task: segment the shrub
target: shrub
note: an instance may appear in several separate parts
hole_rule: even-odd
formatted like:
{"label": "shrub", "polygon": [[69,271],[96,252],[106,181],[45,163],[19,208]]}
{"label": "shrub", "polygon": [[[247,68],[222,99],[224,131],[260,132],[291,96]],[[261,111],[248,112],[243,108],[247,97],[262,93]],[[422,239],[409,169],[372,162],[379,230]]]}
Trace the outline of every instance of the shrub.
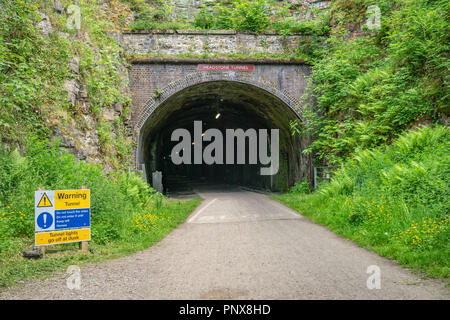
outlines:
{"label": "shrub", "polygon": [[309,121],[304,123],[305,131],[315,136],[315,140],[307,152],[315,152],[327,165],[338,164],[359,150],[386,144],[406,130],[419,122],[427,122],[438,123],[448,112],[449,101],[446,87],[449,45],[448,20],[446,15],[449,7],[448,1],[395,1],[387,0],[379,3],[382,15],[382,28],[378,31],[363,31],[359,37],[349,37],[349,33],[343,26],[364,23],[364,11],[373,1],[336,1],[331,11],[333,26],[324,49],[314,51],[313,57],[312,82],[314,86],[311,90],[317,99],[317,105],[304,107],[315,112],[307,115]]}
{"label": "shrub", "polygon": [[[411,131],[403,135],[390,146],[378,148],[370,151],[366,150],[359,152],[340,169],[329,183],[322,186],[318,193],[326,203],[331,198],[346,197],[339,205],[342,211],[347,212],[349,223],[361,228],[358,232],[372,234],[374,243],[387,242],[397,240],[401,240],[410,245],[425,247],[425,243],[430,244],[431,238],[438,239],[438,228],[430,227],[427,221],[431,221],[435,224],[439,223],[439,230],[445,233],[448,223],[450,184],[450,161],[448,155],[450,148],[450,130],[446,127],[438,126],[433,128],[425,127],[415,131]],[[416,240],[405,240],[411,232],[416,236]],[[409,231],[423,225],[423,232]],[[442,246],[443,242],[434,242],[434,247]]]}
{"label": "shrub", "polygon": [[158,193],[134,173],[116,173],[111,176],[105,175],[100,166],[77,161],[72,155],[61,152],[57,144],[48,145],[35,139],[29,142],[26,155],[22,156],[16,151],[0,153],[0,228],[7,230],[0,238],[4,241],[12,237],[24,237],[31,238],[34,233],[34,192],[39,186],[51,190],[75,189],[84,186],[91,190],[91,208],[92,240],[97,243],[103,243],[117,239],[125,238],[131,229],[133,213],[138,212],[147,212],[152,206],[161,207],[161,200],[153,200],[158,198]]}
{"label": "shrub", "polygon": [[212,29],[215,27],[216,23],[216,19],[215,14],[212,7],[204,5],[202,5],[202,6],[194,18],[193,22],[194,26],[200,29]]}
{"label": "shrub", "polygon": [[332,178],[330,182],[321,185],[318,191],[310,195],[303,195],[301,189],[297,187],[289,193],[281,197],[282,200],[320,223],[328,225],[333,231],[355,240],[361,245],[374,249],[382,254],[435,276],[448,276],[449,260],[448,240],[450,235],[449,221],[450,203],[449,199],[450,189],[450,160],[448,152],[450,148],[450,131],[448,127],[436,126],[410,130],[403,134],[389,146],[383,146],[370,150],[357,151]]}
{"label": "shrub", "polygon": [[309,194],[310,192],[310,187],[308,181],[304,180],[295,184],[289,191],[290,193]]}

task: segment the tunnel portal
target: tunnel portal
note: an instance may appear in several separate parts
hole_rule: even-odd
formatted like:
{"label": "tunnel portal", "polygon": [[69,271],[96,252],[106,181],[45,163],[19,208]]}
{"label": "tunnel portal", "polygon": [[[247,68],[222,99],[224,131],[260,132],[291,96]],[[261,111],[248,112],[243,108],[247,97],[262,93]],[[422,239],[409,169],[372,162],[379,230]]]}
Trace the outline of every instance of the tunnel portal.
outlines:
{"label": "tunnel portal", "polygon": [[[301,174],[302,160],[302,140],[297,136],[293,136],[290,131],[290,121],[298,119],[298,115],[279,98],[265,90],[250,84],[233,81],[209,81],[190,86],[179,91],[170,96],[156,108],[146,120],[140,132],[138,160],[145,165],[148,182],[152,179],[152,171],[162,171],[164,191],[170,192],[180,186],[195,183],[222,183],[245,186],[260,189],[276,191],[283,191],[295,183]],[[171,141],[171,136],[174,130],[181,128],[188,130],[193,140],[194,134],[194,121],[201,121],[203,131],[210,129],[219,129],[225,138],[227,129],[255,129],[258,133],[258,129],[279,129],[279,168],[277,174],[270,176],[260,175],[260,167],[266,167],[260,163],[256,164],[249,164],[249,144],[246,140],[246,159],[245,164],[224,164],[183,164],[175,165],[171,159],[171,151],[179,141]],[[203,142],[203,149],[207,146],[209,142]]]}

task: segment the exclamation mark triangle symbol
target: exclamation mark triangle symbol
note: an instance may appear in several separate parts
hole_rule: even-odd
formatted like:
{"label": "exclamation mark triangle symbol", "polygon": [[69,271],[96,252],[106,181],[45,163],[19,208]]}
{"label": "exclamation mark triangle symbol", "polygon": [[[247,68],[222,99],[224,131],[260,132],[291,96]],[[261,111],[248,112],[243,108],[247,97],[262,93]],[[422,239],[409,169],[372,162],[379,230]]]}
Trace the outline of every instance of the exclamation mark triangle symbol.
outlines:
{"label": "exclamation mark triangle symbol", "polygon": [[53,206],[48,197],[45,192],[42,197],[41,198],[41,199],[38,204],[37,207],[53,207]]}

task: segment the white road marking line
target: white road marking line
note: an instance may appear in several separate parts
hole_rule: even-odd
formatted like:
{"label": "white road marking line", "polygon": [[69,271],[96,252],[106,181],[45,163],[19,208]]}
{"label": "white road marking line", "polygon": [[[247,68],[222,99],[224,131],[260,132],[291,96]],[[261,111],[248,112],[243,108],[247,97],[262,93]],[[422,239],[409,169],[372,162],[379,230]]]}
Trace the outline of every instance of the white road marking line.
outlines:
{"label": "white road marking line", "polygon": [[280,202],[272,199],[269,199],[279,208],[284,210],[281,211],[286,212],[292,215],[293,215],[298,218],[301,218],[302,216],[301,214],[288,207]]}
{"label": "white road marking line", "polygon": [[197,213],[188,220],[188,223],[190,223],[202,212],[213,203],[218,199],[216,198],[215,198],[211,201],[197,212]]}

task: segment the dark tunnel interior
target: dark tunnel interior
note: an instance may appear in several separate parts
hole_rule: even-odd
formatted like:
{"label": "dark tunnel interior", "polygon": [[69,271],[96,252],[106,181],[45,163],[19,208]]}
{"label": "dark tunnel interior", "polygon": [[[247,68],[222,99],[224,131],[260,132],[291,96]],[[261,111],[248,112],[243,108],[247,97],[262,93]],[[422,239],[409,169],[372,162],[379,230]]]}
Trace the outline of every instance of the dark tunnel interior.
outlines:
{"label": "dark tunnel interior", "polygon": [[[138,154],[138,160],[145,165],[148,182],[152,183],[152,172],[157,171],[162,171],[162,181],[165,193],[170,193],[184,187],[197,183],[222,183],[245,186],[272,191],[284,191],[292,185],[300,174],[301,156],[301,142],[299,138],[290,134],[289,122],[298,116],[281,100],[263,89],[247,84],[228,81],[216,81],[199,84],[185,89],[175,94],[163,102],[150,116],[141,130],[140,143]],[[171,158],[172,150],[180,141],[171,141],[171,137],[174,130],[181,128],[188,130],[191,136],[191,152],[194,152],[194,121],[202,121],[202,133],[211,128],[222,131],[224,146],[226,141],[225,129],[256,129],[267,129],[270,138],[271,129],[279,129],[279,169],[275,175],[261,175],[260,168],[270,166],[261,164],[259,160],[257,164],[249,164],[249,142],[247,138],[245,147],[246,155],[245,164],[226,164],[226,147],[223,151],[224,164],[174,164]],[[203,150],[211,142],[203,141]],[[236,161],[236,145],[234,157]]]}

